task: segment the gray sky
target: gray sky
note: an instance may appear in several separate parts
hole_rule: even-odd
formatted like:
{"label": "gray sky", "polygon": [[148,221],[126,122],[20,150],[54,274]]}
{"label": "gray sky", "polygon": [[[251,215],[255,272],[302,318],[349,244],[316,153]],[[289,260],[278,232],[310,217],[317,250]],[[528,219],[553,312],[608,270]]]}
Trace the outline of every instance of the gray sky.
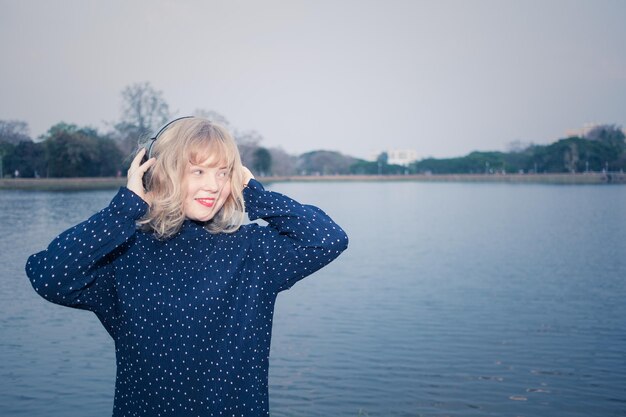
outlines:
{"label": "gray sky", "polygon": [[382,149],[414,149],[422,156],[461,156],[473,150],[506,150],[511,141],[550,143],[565,136],[565,131],[590,122],[626,124],[626,0],[461,1],[337,0],[202,1],[182,0],[95,1],[0,0],[0,119],[26,120],[36,137],[60,121],[104,129],[106,122],[120,119],[121,90],[131,83],[149,81],[180,116],[199,108],[220,112],[239,130],[256,130],[264,137],[263,146],[279,146],[292,154],[325,148],[361,157]]}

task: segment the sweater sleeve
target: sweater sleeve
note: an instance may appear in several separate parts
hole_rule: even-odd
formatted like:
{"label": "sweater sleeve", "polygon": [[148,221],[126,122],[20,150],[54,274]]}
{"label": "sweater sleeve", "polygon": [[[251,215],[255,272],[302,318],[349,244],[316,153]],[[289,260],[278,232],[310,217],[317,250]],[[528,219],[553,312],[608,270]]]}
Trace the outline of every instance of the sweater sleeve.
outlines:
{"label": "sweater sleeve", "polygon": [[260,183],[253,179],[243,191],[249,220],[262,219],[269,223],[267,227],[254,227],[255,235],[253,250],[261,255],[277,291],[281,291],[290,288],[294,283],[320,269],[338,257],[348,246],[348,235],[322,210],[314,206],[301,204],[286,196],[276,192],[266,191]]}
{"label": "sweater sleeve", "polygon": [[148,206],[140,197],[123,186],[108,206],[85,221],[67,230],[53,240],[46,250],[30,256],[26,265],[26,272],[35,291],[45,299],[57,304],[94,311],[101,317],[106,314],[113,301],[113,282],[112,269],[107,256],[134,235],[136,228],[136,220],[146,212]]}

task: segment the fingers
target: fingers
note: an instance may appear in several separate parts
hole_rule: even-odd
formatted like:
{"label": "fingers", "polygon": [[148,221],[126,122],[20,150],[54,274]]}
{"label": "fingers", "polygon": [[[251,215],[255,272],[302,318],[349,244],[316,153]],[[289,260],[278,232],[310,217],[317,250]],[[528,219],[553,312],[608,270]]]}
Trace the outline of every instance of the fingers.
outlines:
{"label": "fingers", "polygon": [[144,173],[157,162],[155,157],[151,157],[153,158],[148,159],[145,163],[139,166],[139,169],[143,171],[143,173]]}
{"label": "fingers", "polygon": [[141,162],[146,152],[146,148],[142,148],[134,158],[128,170],[127,179],[127,188],[145,200],[150,204],[151,196],[147,196],[144,188],[142,179],[148,169],[154,165],[156,161],[154,157],[143,163]]}
{"label": "fingers", "polygon": [[141,163],[141,161],[146,152],[147,152],[146,148],[143,148],[139,150],[139,151],[136,155],[131,163],[130,167],[132,168],[135,167],[139,167]]}
{"label": "fingers", "polygon": [[153,157],[148,160],[142,164],[141,162],[147,150],[143,147],[137,154],[132,161],[128,171],[129,176],[135,173],[141,173],[142,175],[155,163],[156,159]]}

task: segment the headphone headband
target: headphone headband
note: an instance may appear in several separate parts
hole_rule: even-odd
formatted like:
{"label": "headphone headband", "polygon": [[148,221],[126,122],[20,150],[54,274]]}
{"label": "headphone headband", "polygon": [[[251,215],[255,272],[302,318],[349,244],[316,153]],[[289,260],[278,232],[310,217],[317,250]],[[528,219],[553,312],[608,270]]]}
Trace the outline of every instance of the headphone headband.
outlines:
{"label": "headphone headband", "polygon": [[148,159],[152,157],[152,148],[154,144],[158,138],[162,133],[164,131],[171,125],[176,122],[180,120],[189,118],[193,118],[195,116],[184,116],[172,120],[163,125],[154,136],[150,138],[150,143],[146,154]]}

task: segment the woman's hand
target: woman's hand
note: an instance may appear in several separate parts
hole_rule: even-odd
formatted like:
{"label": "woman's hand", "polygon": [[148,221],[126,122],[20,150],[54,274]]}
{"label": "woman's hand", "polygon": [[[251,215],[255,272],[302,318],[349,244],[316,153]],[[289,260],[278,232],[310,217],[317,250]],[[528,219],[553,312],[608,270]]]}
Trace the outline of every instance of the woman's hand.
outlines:
{"label": "woman's hand", "polygon": [[244,187],[247,186],[250,179],[254,179],[254,177],[250,170],[247,167],[243,166],[242,167],[242,171],[243,185]]}
{"label": "woman's hand", "polygon": [[141,161],[146,151],[145,147],[137,153],[130,166],[127,175],[127,188],[139,196],[150,205],[151,203],[151,198],[150,193],[145,191],[142,180],[145,173],[157,160],[153,157],[141,165]]}

